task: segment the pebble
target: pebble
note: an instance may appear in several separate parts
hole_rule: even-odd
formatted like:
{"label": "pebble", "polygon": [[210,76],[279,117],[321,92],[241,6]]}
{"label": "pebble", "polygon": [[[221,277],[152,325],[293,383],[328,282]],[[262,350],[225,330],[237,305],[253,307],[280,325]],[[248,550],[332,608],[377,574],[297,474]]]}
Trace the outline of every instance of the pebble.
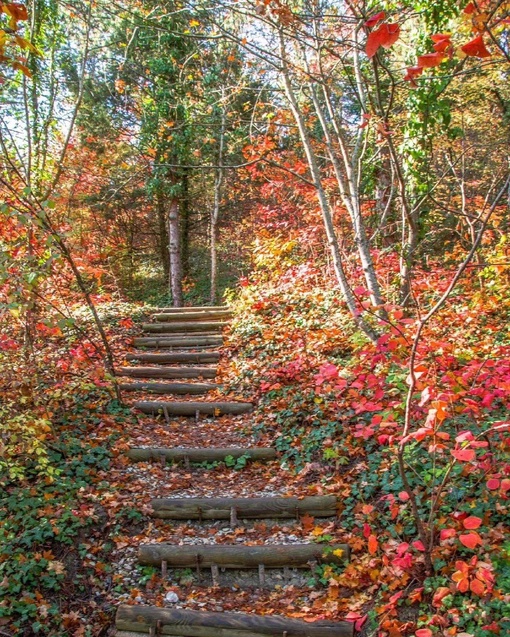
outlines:
{"label": "pebble", "polygon": [[169,591],[165,596],[165,602],[170,603],[175,603],[179,602],[179,598],[177,594],[173,591]]}

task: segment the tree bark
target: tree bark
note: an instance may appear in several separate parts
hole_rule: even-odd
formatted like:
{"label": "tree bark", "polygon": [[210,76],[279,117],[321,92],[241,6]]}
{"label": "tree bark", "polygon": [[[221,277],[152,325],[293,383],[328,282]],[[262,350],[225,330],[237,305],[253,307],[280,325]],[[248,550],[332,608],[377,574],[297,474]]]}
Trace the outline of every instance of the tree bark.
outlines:
{"label": "tree bark", "polygon": [[158,322],[199,321],[214,321],[223,319],[227,319],[232,315],[227,311],[222,310],[220,311],[213,311],[192,312],[166,313],[168,312],[158,313],[153,315],[153,319]]}
{"label": "tree bark", "polygon": [[156,208],[158,225],[159,239],[159,249],[165,280],[169,280],[170,272],[169,238],[168,233],[168,229],[166,219],[165,198],[160,186],[158,188],[156,194]]}
{"label": "tree bark", "polygon": [[263,461],[275,459],[277,455],[276,450],[272,448],[240,448],[236,447],[222,448],[132,448],[126,453],[131,460],[137,461],[160,460],[163,456],[166,460],[176,462],[183,461],[187,459],[191,462],[223,462],[227,456],[231,456],[235,459],[246,456],[255,461]]}
{"label": "tree bark", "polygon": [[323,545],[315,543],[302,544],[249,546],[243,545],[176,545],[162,543],[158,544],[144,544],[139,547],[138,560],[140,564],[147,565],[160,566],[162,561],[166,561],[168,566],[174,568],[186,568],[198,566],[209,567],[216,565],[221,568],[231,568],[235,569],[250,568],[257,568],[261,564],[268,568],[310,568],[310,563],[317,562],[340,564],[345,562],[349,555],[349,547],[345,544]]}
{"label": "tree bark", "polygon": [[120,386],[121,391],[128,391],[145,392],[151,394],[178,395],[195,395],[206,394],[211,391],[218,389],[219,385],[210,383],[168,383],[146,382],[135,382],[131,383],[121,383]]}
{"label": "tree bark", "polygon": [[170,289],[172,297],[172,302],[174,307],[182,307],[183,303],[182,284],[183,272],[182,267],[179,210],[179,204],[177,198],[172,198],[169,204],[168,223],[169,245],[170,279]]}
{"label": "tree bark", "polygon": [[340,622],[324,621],[310,622],[272,615],[257,615],[250,613],[212,612],[143,606],[120,605],[117,610],[116,619],[116,627],[118,631],[136,631],[140,634],[148,634],[151,628],[159,625],[161,635],[168,635],[206,637],[280,637],[284,636],[289,637],[352,637],[354,629],[354,622]]}
{"label": "tree bark", "polygon": [[171,519],[230,519],[232,509],[235,509],[238,518],[294,518],[307,514],[317,517],[334,517],[337,513],[337,498],[333,496],[310,496],[305,498],[291,497],[232,498],[162,498],[152,500],[151,505],[154,511],[153,515],[158,518]]}
{"label": "tree bark", "polygon": [[219,346],[224,342],[222,336],[197,336],[191,335],[189,336],[176,337],[172,336],[167,337],[161,336],[149,336],[133,339],[133,343],[134,347],[149,347],[157,349],[174,348],[200,349],[204,347]]}
{"label": "tree bark", "polygon": [[125,376],[135,378],[169,378],[173,379],[184,378],[214,378],[217,372],[215,368],[207,367],[121,367],[116,369],[117,376]]}
{"label": "tree bark", "polygon": [[227,324],[224,322],[200,322],[173,323],[146,323],[142,324],[142,329],[144,332],[155,333],[168,333],[168,334],[176,332],[182,333],[205,332],[221,332],[222,328]]}
{"label": "tree bark", "polygon": [[126,356],[126,360],[131,361],[138,361],[142,363],[154,363],[158,365],[164,365],[168,363],[216,363],[220,360],[220,356],[219,352],[170,352],[167,354],[129,354]]}
{"label": "tree bark", "polygon": [[134,407],[145,413],[155,415],[182,416],[187,416],[194,417],[197,413],[202,415],[219,416],[227,414],[240,414],[252,411],[253,407],[252,403],[240,402],[194,402],[190,401],[184,402],[170,401],[140,401],[134,403]]}

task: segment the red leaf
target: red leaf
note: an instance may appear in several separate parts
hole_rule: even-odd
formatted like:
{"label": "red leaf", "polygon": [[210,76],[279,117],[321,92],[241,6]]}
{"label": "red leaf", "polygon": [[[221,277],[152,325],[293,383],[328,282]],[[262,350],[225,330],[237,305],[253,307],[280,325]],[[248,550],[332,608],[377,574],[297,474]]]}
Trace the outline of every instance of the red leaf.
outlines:
{"label": "red leaf", "polygon": [[476,529],[482,524],[482,519],[479,518],[474,516],[471,516],[464,519],[463,524],[465,529],[471,530]]}
{"label": "red leaf", "polygon": [[473,14],[475,10],[475,6],[473,2],[469,2],[464,9],[464,11],[463,12],[468,15]]}
{"label": "red leaf", "polygon": [[503,479],[501,482],[501,490],[504,492],[502,493],[506,493],[506,491],[510,490],[510,479]]}
{"label": "red leaf", "polygon": [[388,48],[396,42],[400,34],[400,28],[398,24],[394,23],[383,23],[375,30],[370,33],[367,39],[366,48],[366,53],[369,58],[372,58],[377,52],[380,47]]}
{"label": "red leaf", "polygon": [[419,551],[423,552],[427,550],[426,549],[422,541],[421,540],[417,540],[412,543],[412,546]]}
{"label": "red leaf", "polygon": [[401,491],[398,496],[400,500],[404,502],[408,501],[410,496],[409,495],[406,491]]}
{"label": "red leaf", "polygon": [[27,8],[23,4],[19,3],[4,3],[3,6],[3,11],[9,15],[15,20],[20,21],[24,21],[28,20],[28,15]]}
{"label": "red leaf", "polygon": [[378,542],[376,536],[372,534],[368,539],[368,550],[371,555],[373,555],[377,552],[378,548]]}
{"label": "red leaf", "polygon": [[446,539],[448,539],[455,536],[456,534],[456,530],[454,529],[442,529],[440,532],[440,540],[442,541]]}
{"label": "red leaf", "polygon": [[438,52],[434,53],[430,53],[422,55],[418,57],[417,66],[423,68],[433,68],[439,66],[445,57],[443,53]]}
{"label": "red leaf", "polygon": [[472,549],[476,548],[478,544],[482,545],[483,543],[481,538],[478,533],[472,531],[472,533],[461,535],[459,537],[459,541],[466,547]]}
{"label": "red leaf", "polygon": [[376,25],[378,21],[385,19],[386,15],[384,11],[382,11],[370,17],[364,24],[365,27],[371,28]]}
{"label": "red leaf", "polygon": [[498,479],[492,478],[487,481],[486,485],[489,490],[495,490],[499,489],[500,484],[500,480]]}
{"label": "red leaf", "polygon": [[431,630],[427,628],[422,628],[424,629],[419,629],[415,632],[415,636],[418,637],[433,637],[433,634]]}
{"label": "red leaf", "polygon": [[478,35],[470,41],[461,47],[461,49],[466,55],[481,58],[490,57],[491,53],[487,49],[483,40],[483,35]]}
{"label": "red leaf", "polygon": [[472,592],[480,596],[484,595],[486,589],[485,588],[484,584],[479,580],[475,578],[475,579],[471,580],[469,587]]}
{"label": "red leaf", "polygon": [[459,461],[466,462],[470,462],[476,459],[476,454],[474,450],[470,449],[460,449],[456,450],[452,450],[450,454]]}

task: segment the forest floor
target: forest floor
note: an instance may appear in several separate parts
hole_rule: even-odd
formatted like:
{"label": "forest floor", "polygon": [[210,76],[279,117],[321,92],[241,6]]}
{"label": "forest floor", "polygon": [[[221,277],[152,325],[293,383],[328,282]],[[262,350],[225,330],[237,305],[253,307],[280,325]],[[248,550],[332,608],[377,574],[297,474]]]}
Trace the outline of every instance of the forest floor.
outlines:
{"label": "forest floor", "polygon": [[[113,632],[115,610],[120,603],[150,604],[164,607],[282,614],[310,620],[351,618],[362,635],[384,637],[490,637],[507,634],[510,597],[507,474],[505,438],[490,441],[498,475],[483,448],[477,449],[482,476],[459,462],[438,518],[433,576],[425,574],[422,548],[417,540],[407,497],[395,468],[393,452],[386,442],[392,423],[381,430],[378,414],[399,409],[405,370],[396,370],[393,352],[385,369],[354,342],[337,309],[322,297],[310,299],[298,289],[299,298],[282,307],[281,297],[250,303],[230,330],[217,376],[231,400],[253,400],[258,408],[250,415],[192,419],[140,416],[115,400],[98,359],[82,342],[69,350],[60,334],[47,335],[42,364],[61,376],[39,377],[45,410],[28,401],[30,410],[54,424],[46,434],[49,463],[43,480],[40,469],[28,462],[25,476],[5,482],[0,513],[0,635],[7,636],[103,637]],[[209,573],[182,568],[163,577],[160,569],[137,564],[138,545],[163,541],[184,545],[236,543],[265,544],[306,542],[347,543],[352,550],[348,566],[320,566],[313,570],[270,573],[263,588],[253,572],[220,573],[219,586],[214,586]],[[310,515],[286,522],[255,521],[232,528],[224,522],[173,522],[151,518],[150,500],[154,497],[293,495],[320,495],[335,494],[341,502],[338,519],[314,519]],[[469,356],[469,331],[465,330],[434,359],[442,382],[464,382],[473,405],[480,404],[481,419],[459,413],[452,429],[504,422],[508,409],[504,388],[509,372],[505,341],[497,336],[488,353],[494,362]],[[130,446],[210,446],[237,445],[276,445],[280,455],[277,461],[183,467],[130,461],[125,454]],[[124,305],[110,310],[107,326],[118,364],[123,365],[132,337],[138,334],[143,312]],[[6,397],[20,394],[20,381],[13,376],[6,385]],[[432,461],[425,455],[417,457],[425,475],[431,470]],[[480,539],[474,547],[463,544],[466,535]],[[416,481],[415,489],[424,496],[428,484]],[[492,317],[495,322],[501,308],[495,302]],[[447,375],[440,365],[454,367],[454,374]],[[458,346],[462,352],[456,360],[450,353]]]}

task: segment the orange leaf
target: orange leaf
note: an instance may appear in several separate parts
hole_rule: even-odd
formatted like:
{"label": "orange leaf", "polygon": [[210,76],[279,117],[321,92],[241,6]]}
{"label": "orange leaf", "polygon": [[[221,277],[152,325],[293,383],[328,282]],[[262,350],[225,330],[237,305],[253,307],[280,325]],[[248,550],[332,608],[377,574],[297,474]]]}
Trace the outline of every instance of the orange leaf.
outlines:
{"label": "orange leaf", "polygon": [[469,587],[471,591],[477,595],[481,596],[484,595],[485,591],[485,587],[483,583],[479,580],[475,578],[470,583]]}
{"label": "orange leaf", "polygon": [[479,518],[474,516],[471,516],[464,519],[463,524],[464,528],[469,530],[476,529],[482,524],[482,519]]}
{"label": "orange leaf", "polygon": [[301,517],[301,521],[303,528],[304,531],[308,532],[312,530],[314,526],[314,521],[315,523],[314,517],[308,514],[306,514]]}
{"label": "orange leaf", "polygon": [[483,35],[479,35],[461,47],[461,49],[466,55],[481,58],[490,57],[491,53],[487,49],[483,40]]}
{"label": "orange leaf", "polygon": [[366,53],[369,58],[372,58],[377,52],[380,47],[388,48],[397,41],[400,34],[400,28],[398,24],[394,23],[383,23],[375,30],[370,33],[367,39],[366,48]]}
{"label": "orange leaf", "polygon": [[371,555],[373,555],[377,552],[378,548],[378,542],[376,536],[373,534],[371,534],[368,539],[368,550]]}
{"label": "orange leaf", "polygon": [[476,548],[478,544],[482,545],[483,543],[481,538],[478,533],[472,531],[472,533],[461,535],[459,537],[459,541],[466,547],[472,549]]}
{"label": "orange leaf", "polygon": [[444,58],[444,54],[439,52],[434,53],[430,53],[422,55],[418,57],[417,66],[423,68],[432,68],[440,65]]}

